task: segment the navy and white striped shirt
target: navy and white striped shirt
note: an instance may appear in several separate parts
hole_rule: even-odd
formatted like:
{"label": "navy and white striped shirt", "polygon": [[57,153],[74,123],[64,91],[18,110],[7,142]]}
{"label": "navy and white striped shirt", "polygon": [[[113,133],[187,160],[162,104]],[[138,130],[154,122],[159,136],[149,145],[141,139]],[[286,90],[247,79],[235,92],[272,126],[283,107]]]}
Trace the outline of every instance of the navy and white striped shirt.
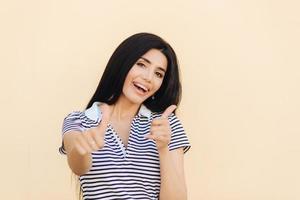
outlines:
{"label": "navy and white striped shirt", "polygon": [[[161,116],[161,113],[152,112],[142,104],[139,111],[132,121],[127,147],[126,148],[121,139],[110,124],[107,127],[104,139],[105,143],[103,148],[92,153],[92,166],[89,172],[79,177],[80,184],[83,191],[83,199],[88,200],[97,199],[114,200],[118,199],[127,200],[158,200],[160,189],[160,168],[159,157],[155,142],[149,139],[143,137],[149,133],[152,120]],[[92,106],[83,112],[79,111],[75,111],[66,116],[63,123],[62,132],[62,136],[69,131],[84,131],[90,128],[95,127],[101,122],[101,112],[98,106],[100,102],[94,102]],[[172,133],[169,145],[169,151],[182,147],[185,153],[189,150],[190,144],[181,123],[177,117],[173,113],[168,117]],[[59,149],[60,153],[66,154],[63,144]]]}

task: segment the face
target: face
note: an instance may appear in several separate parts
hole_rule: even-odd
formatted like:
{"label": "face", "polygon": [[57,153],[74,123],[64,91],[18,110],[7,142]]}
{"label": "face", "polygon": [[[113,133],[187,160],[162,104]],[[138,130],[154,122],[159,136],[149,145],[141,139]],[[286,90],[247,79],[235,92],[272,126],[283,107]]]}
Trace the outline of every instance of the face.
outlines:
{"label": "face", "polygon": [[148,98],[154,95],[157,90],[159,89],[162,84],[167,68],[167,59],[165,55],[156,49],[151,49],[137,60],[137,61],[132,67],[128,73],[125,80],[122,92],[122,96],[129,100],[131,102],[135,104],[141,104]]}

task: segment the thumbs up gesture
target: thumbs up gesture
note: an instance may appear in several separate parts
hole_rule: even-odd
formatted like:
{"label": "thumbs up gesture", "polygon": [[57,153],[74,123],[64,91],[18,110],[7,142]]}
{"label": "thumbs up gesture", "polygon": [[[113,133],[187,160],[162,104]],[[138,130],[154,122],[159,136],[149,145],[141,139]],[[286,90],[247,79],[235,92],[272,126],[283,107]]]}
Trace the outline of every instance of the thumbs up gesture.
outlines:
{"label": "thumbs up gesture", "polygon": [[114,107],[103,103],[104,104],[100,105],[100,109],[102,113],[102,119],[100,123],[99,123],[97,127],[91,128],[84,132],[76,135],[76,138],[74,138],[73,149],[77,151],[80,155],[84,155],[89,154],[94,151],[96,151],[104,147],[104,138],[107,126],[110,120],[110,118],[113,108]]}
{"label": "thumbs up gesture", "polygon": [[155,141],[158,150],[160,150],[166,148],[168,148],[168,145],[171,139],[171,128],[169,123],[168,116],[171,115],[176,108],[178,106],[174,105],[171,105],[164,111],[160,118],[156,119],[153,120],[151,126],[150,130],[150,134],[146,135],[145,138],[152,139]]}

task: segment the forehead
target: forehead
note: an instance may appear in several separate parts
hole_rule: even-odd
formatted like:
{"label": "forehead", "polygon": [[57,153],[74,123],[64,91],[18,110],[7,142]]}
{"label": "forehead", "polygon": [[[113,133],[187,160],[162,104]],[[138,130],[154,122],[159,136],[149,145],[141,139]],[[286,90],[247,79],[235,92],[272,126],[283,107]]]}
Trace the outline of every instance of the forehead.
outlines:
{"label": "forehead", "polygon": [[153,66],[161,68],[166,70],[167,68],[167,59],[165,55],[159,50],[155,49],[150,49],[150,50],[143,55],[142,55],[140,59],[146,61],[146,62],[150,62],[149,64],[153,65]]}

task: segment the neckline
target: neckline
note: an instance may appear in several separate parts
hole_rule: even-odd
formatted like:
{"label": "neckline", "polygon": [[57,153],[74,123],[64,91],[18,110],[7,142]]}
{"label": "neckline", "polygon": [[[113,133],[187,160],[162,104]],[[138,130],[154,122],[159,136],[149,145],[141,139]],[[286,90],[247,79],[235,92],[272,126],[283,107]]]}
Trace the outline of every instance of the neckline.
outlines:
{"label": "neckline", "polygon": [[132,129],[132,125],[138,116],[137,114],[132,120],[130,124],[130,127],[129,132],[127,145],[126,146],[122,139],[118,133],[114,128],[110,122],[108,125],[108,127],[111,129],[114,136],[117,142],[123,153],[124,159],[128,154],[128,152],[130,147],[131,141]]}
{"label": "neckline", "polygon": [[[90,108],[88,108],[85,112],[85,113],[87,116],[89,118],[93,120],[98,121],[102,118],[102,113],[99,106],[103,103],[101,102],[95,101]],[[143,104],[141,104],[141,105],[138,112],[135,116],[134,118],[139,115],[141,116],[148,117],[146,118],[151,119],[152,112]]]}

